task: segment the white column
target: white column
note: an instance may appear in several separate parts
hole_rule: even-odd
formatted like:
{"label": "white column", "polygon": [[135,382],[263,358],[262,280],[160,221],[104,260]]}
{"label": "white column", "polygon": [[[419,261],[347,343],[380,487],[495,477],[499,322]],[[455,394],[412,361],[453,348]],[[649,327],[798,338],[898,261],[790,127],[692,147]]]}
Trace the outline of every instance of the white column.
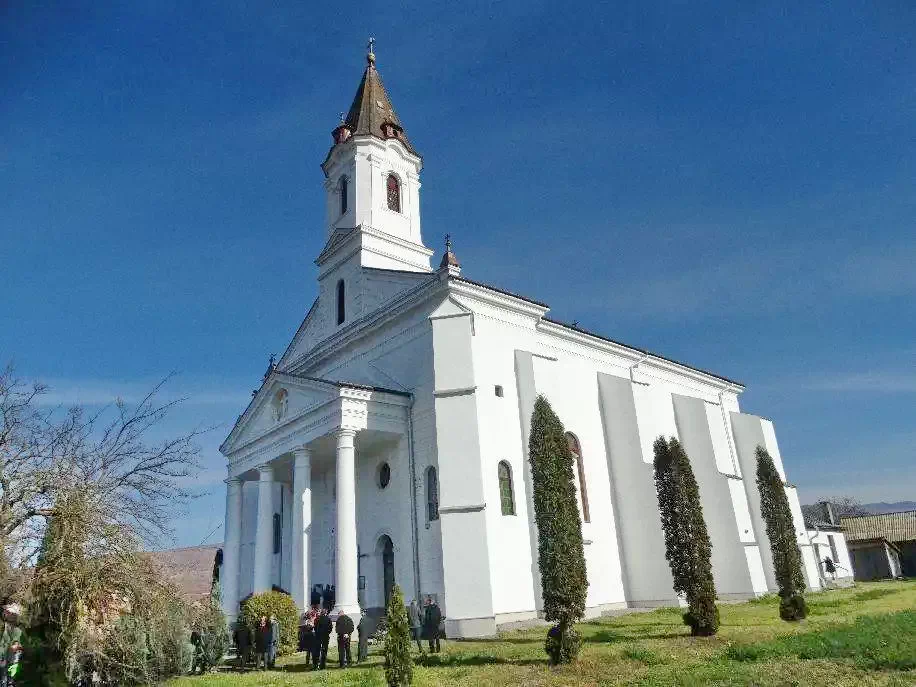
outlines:
{"label": "white column", "polygon": [[274,512],[273,495],[274,478],[272,464],[266,464],[258,467],[260,475],[259,479],[257,521],[254,567],[253,592],[259,593],[271,590],[271,575],[273,556],[273,516]]}
{"label": "white column", "polygon": [[224,529],[223,559],[220,580],[223,610],[230,624],[235,621],[238,614],[240,544],[241,536],[242,498],[242,481],[238,478],[230,478],[224,481],[227,486],[226,511]]}
{"label": "white column", "polygon": [[337,432],[336,479],[337,503],[336,552],[336,601],[334,611],[346,613],[352,617],[357,617],[360,611],[358,596],[356,505],[355,460],[354,441],[356,430],[341,428]]}
{"label": "white column", "polygon": [[310,584],[310,532],[312,516],[311,495],[311,454],[307,446],[294,450],[293,502],[292,521],[293,530],[291,570],[291,585],[292,597],[302,612],[309,607],[310,596],[309,592]]}

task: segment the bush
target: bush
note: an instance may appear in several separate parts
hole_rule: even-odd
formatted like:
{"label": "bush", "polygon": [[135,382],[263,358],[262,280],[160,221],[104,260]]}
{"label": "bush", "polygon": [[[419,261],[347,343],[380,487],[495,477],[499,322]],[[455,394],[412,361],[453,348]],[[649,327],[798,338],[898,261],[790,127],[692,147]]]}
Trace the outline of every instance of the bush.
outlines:
{"label": "bush", "polygon": [[793,621],[804,619],[807,614],[807,608],[802,593],[805,587],[801,566],[801,555],[796,538],[794,522],[782,480],[771,457],[764,447],[757,445],[757,483],[760,495],[761,513],[765,521],[772,554],[774,569],[780,600],[779,612],[782,620]]}
{"label": "bush", "polygon": [[221,663],[229,647],[229,636],[226,618],[219,606],[212,603],[207,603],[194,610],[190,629],[199,633],[200,640],[198,661],[204,671]]}
{"label": "bush", "polygon": [[395,585],[390,596],[386,614],[388,630],[385,636],[384,652],[385,658],[385,673],[387,684],[391,687],[406,687],[412,683],[413,669],[413,664],[410,651],[411,641],[409,622],[400,587]]}
{"label": "bush", "polygon": [[298,631],[299,613],[295,603],[289,595],[282,592],[270,591],[250,596],[243,604],[241,618],[254,632],[261,616],[276,615],[280,628],[280,634],[279,655],[295,653],[298,643]]}
{"label": "bush", "polygon": [[[548,634],[548,653],[552,661],[571,662],[577,654],[579,645],[572,624],[583,616],[588,585],[577,496],[573,478],[573,460],[563,425],[544,396],[538,396],[534,404],[529,440],[529,458],[531,469],[535,518],[538,530],[538,559],[546,620],[557,622],[557,629],[552,640]],[[560,647],[553,647],[559,641]]]}
{"label": "bush", "polygon": [[703,514],[699,491],[688,457],[678,440],[672,437],[669,442],[660,436],[654,443],[654,456],[655,477],[661,520],[665,535],[666,555],[671,569],[675,591],[686,596],[689,610],[682,617],[694,636],[710,636],[716,634],[719,624],[719,612],[715,602],[716,595],[711,566],[711,545]]}

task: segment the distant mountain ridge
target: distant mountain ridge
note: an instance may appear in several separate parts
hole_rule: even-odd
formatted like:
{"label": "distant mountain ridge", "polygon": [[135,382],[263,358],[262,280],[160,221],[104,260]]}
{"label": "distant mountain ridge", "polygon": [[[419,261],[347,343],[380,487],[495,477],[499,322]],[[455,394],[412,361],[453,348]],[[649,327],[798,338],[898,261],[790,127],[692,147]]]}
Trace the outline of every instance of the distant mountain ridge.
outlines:
{"label": "distant mountain ridge", "polygon": [[862,504],[862,508],[872,514],[881,514],[916,510],[916,501],[901,501],[897,502],[882,502]]}

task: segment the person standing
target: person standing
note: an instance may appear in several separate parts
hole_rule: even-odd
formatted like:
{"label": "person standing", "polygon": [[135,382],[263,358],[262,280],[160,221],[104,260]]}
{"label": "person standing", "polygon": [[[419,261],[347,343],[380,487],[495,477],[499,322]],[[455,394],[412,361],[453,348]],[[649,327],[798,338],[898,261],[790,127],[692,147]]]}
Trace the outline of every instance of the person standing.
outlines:
{"label": "person standing", "polygon": [[424,637],[428,640],[429,653],[438,653],[440,650],[439,627],[442,619],[441,611],[437,603],[429,595],[426,600],[426,605],[424,617],[423,628]]}
{"label": "person standing", "polygon": [[277,656],[279,651],[280,639],[280,626],[276,615],[272,613],[269,620],[270,626],[270,643],[268,647],[268,666],[270,669],[274,669]]}
{"label": "person standing", "polygon": [[830,556],[826,556],[824,560],[824,568],[825,572],[831,576],[831,580],[834,581],[836,580],[836,569],[834,561],[832,560]]}
{"label": "person standing", "polygon": [[407,609],[410,628],[411,638],[416,642],[418,649],[421,654],[423,650],[421,640],[422,629],[421,610],[415,599],[412,599]]}
{"label": "person standing", "polygon": [[267,616],[262,615],[255,631],[255,670],[260,669],[262,665],[266,670],[267,664],[267,654],[270,643],[270,627]]}
{"label": "person standing", "polygon": [[320,600],[313,603],[311,609],[307,612],[307,617],[310,622],[311,630],[311,664],[313,669],[317,669],[319,664],[319,643],[317,635],[317,624],[320,617]]}
{"label": "person standing", "polygon": [[352,664],[350,648],[350,641],[354,628],[354,624],[351,618],[345,613],[341,613],[338,617],[336,623],[337,642],[340,668],[344,668]]}
{"label": "person standing", "polygon": [[315,630],[315,643],[317,651],[313,660],[317,669],[325,669],[330,636],[333,629],[332,623],[326,609],[322,609],[316,623]]}
{"label": "person standing", "polygon": [[237,621],[234,637],[237,653],[239,668],[244,669],[247,665],[250,657],[251,639],[250,630],[247,624],[242,621]]}
{"label": "person standing", "polygon": [[306,652],[306,660],[305,664],[307,668],[310,667],[313,652],[314,636],[314,625],[309,611],[303,613],[300,620],[301,624],[299,630],[299,650]]}
{"label": "person standing", "polygon": [[368,637],[370,633],[369,625],[370,623],[369,617],[365,610],[362,610],[361,617],[357,628],[358,638],[358,650],[357,663],[361,663],[368,658]]}

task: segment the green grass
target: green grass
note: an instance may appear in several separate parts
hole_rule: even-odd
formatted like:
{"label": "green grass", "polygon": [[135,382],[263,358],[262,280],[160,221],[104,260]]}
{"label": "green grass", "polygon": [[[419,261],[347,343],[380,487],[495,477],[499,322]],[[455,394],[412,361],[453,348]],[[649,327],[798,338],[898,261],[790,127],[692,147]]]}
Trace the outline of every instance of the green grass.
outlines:
{"label": "green grass", "polygon": [[[691,638],[678,609],[665,609],[582,623],[583,649],[577,664],[556,668],[548,667],[543,649],[545,629],[510,632],[490,640],[445,642],[440,655],[417,657],[414,684],[420,687],[471,685],[486,687],[537,686],[686,685],[820,685],[865,687],[872,685],[916,685],[916,582],[881,582],[808,596],[811,613],[807,620],[792,625],[779,620],[777,598],[770,597],[750,603],[721,605],[722,628],[715,638]],[[385,686],[382,658],[375,650],[366,665],[342,671],[335,668],[317,674],[304,671],[300,656],[293,656],[281,661],[282,669],[272,673],[222,673],[172,680],[167,687],[206,687],[265,685],[288,687],[311,685]]]}

